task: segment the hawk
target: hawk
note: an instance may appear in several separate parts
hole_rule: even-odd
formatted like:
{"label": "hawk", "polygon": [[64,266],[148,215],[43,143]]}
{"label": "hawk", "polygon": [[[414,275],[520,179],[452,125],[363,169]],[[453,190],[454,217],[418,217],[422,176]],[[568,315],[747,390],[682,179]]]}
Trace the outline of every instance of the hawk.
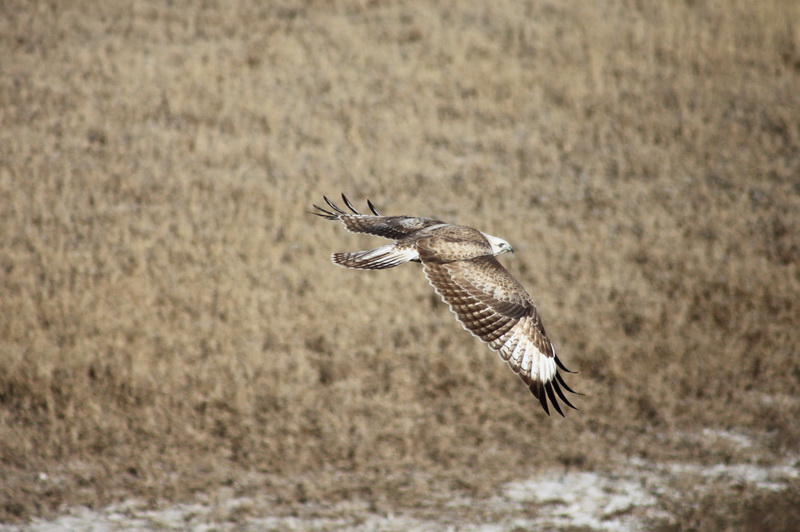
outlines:
{"label": "hawk", "polygon": [[571,373],[560,361],[551,342],[547,336],[538,312],[528,292],[497,260],[496,256],[514,250],[505,240],[466,226],[449,224],[437,219],[403,216],[381,216],[370,200],[366,200],[371,214],[361,214],[343,193],[342,199],[351,212],[346,212],[324,196],[328,209],[313,205],[318,212],[311,213],[329,220],[340,220],[349,231],[384,237],[394,242],[369,250],[332,254],[332,261],[339,266],[357,269],[386,269],[411,261],[420,262],[427,279],[437,293],[448,305],[463,327],[499,354],[539,401],[545,412],[549,415],[548,399],[558,413],[564,416],[557,399],[574,409],[561,388],[576,394],[564,381],[559,370]]}

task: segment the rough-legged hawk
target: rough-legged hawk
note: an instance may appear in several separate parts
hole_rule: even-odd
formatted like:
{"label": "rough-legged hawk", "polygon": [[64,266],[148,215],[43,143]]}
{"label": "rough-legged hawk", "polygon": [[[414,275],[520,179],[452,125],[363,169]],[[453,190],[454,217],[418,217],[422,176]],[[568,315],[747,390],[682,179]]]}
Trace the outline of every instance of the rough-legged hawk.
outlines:
{"label": "rough-legged hawk", "polygon": [[513,250],[508,242],[467,226],[452,225],[436,219],[402,216],[381,216],[368,199],[367,204],[372,214],[364,215],[357,211],[343,194],[343,202],[352,212],[346,212],[324,197],[330,210],[314,205],[317,210],[314,214],[330,220],[340,220],[350,232],[373,234],[395,241],[371,250],[332,254],[332,262],[344,267],[359,269],[385,269],[410,261],[421,262],[424,272],[434,289],[450,307],[460,323],[502,357],[536,397],[549,416],[548,398],[558,413],[563,416],[557,397],[571,408],[575,408],[566,397],[561,387],[574,394],[558,371],[570,372],[560,361],[545,331],[538,313],[527,290],[497,261],[496,256]]}

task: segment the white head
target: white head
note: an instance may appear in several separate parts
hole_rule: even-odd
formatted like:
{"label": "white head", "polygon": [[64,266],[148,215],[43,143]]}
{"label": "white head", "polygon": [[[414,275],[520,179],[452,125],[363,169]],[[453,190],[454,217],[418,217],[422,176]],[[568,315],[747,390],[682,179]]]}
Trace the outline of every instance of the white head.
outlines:
{"label": "white head", "polygon": [[492,248],[493,254],[496,256],[506,252],[510,252],[513,253],[514,251],[511,245],[506,241],[500,238],[484,233],[482,234],[485,236]]}

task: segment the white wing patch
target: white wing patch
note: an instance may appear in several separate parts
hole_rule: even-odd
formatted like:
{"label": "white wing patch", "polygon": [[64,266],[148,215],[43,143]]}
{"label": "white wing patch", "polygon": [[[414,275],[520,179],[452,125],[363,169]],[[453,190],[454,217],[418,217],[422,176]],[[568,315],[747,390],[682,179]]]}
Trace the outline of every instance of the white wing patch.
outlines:
{"label": "white wing patch", "polygon": [[513,332],[509,338],[499,346],[489,346],[499,352],[502,358],[507,361],[512,370],[520,375],[524,380],[537,381],[545,383],[549,382],[555,378],[557,367],[554,357],[542,353],[535,344],[525,334],[525,329],[529,326],[528,319],[523,319],[513,328]]}

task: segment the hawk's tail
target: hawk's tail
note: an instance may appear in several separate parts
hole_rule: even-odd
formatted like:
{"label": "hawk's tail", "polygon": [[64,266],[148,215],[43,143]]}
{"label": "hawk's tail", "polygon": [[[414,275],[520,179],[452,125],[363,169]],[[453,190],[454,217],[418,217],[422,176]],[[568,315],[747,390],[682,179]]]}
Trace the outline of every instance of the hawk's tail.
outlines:
{"label": "hawk's tail", "polygon": [[390,268],[409,261],[419,261],[419,256],[417,250],[413,247],[400,247],[393,243],[369,250],[355,252],[341,253],[334,253],[331,258],[334,263],[344,267],[358,269],[383,269]]}

